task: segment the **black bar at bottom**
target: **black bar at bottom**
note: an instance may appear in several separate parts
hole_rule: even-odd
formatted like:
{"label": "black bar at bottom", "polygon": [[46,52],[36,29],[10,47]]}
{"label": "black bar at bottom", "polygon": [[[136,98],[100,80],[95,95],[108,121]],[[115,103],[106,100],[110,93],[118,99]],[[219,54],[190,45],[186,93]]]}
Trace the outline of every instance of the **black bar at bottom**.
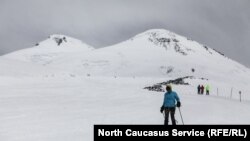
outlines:
{"label": "black bar at bottom", "polygon": [[129,139],[129,141],[147,139],[155,139],[159,140],[174,139],[202,139],[202,141],[207,140],[231,139],[235,139],[241,141],[249,141],[248,133],[250,130],[250,125],[183,125],[173,126],[153,125],[94,125],[94,141],[99,141],[108,140],[110,141],[124,139]]}

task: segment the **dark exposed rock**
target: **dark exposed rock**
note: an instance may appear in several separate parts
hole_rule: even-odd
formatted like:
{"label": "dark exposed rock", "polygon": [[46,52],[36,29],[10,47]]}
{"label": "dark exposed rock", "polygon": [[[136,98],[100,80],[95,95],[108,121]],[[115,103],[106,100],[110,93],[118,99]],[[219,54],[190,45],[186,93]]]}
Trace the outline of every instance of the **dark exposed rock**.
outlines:
{"label": "dark exposed rock", "polygon": [[156,38],[157,41],[161,43],[163,43],[168,42],[168,44],[171,40],[168,38]]}
{"label": "dark exposed rock", "polygon": [[226,55],[214,49],[213,50],[223,56],[224,56]]}
{"label": "dark exposed rock", "polygon": [[205,48],[211,55],[212,53],[207,46],[203,45],[204,49]]}
{"label": "dark exposed rock", "polygon": [[[190,84],[184,81],[186,79],[192,79],[196,78],[193,76],[185,76],[187,77],[183,77],[172,80],[168,80],[168,81],[155,84],[152,86],[148,86],[143,88],[146,89],[150,90],[148,91],[164,92],[165,88],[162,86],[166,86],[168,84],[183,85],[188,85]],[[203,78],[198,78],[203,80],[207,80],[209,79]]]}
{"label": "dark exposed rock", "polygon": [[183,51],[177,43],[176,43],[174,48],[176,52],[181,53],[183,55],[187,55],[187,53]]}
{"label": "dark exposed rock", "polygon": [[187,51],[186,53],[185,50],[182,49],[178,43],[179,41],[180,40],[176,39],[174,35],[170,35],[172,36],[169,38],[163,37],[158,35],[157,33],[153,32],[149,34],[149,36],[148,40],[158,46],[161,46],[166,48],[166,50],[169,46],[173,46],[170,44],[174,44],[174,50],[178,53],[182,54],[183,55],[187,55]]}
{"label": "dark exposed rock", "polygon": [[52,39],[54,39],[58,46],[60,46],[63,42],[67,42],[67,41],[66,37],[61,38],[59,37],[55,37]]}
{"label": "dark exposed rock", "polygon": [[63,37],[63,41],[67,42],[67,41],[66,37]]}
{"label": "dark exposed rock", "polygon": [[174,42],[178,42],[180,41],[174,38],[173,40]]}

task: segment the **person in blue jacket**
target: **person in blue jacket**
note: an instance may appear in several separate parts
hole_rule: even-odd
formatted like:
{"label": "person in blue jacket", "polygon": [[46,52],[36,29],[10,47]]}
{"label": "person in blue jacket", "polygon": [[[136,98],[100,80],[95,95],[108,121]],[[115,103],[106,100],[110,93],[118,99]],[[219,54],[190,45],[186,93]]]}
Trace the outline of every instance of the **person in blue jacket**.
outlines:
{"label": "person in blue jacket", "polygon": [[165,116],[165,118],[164,125],[168,125],[169,118],[169,114],[170,114],[172,122],[172,125],[176,125],[175,114],[176,105],[178,107],[182,106],[181,105],[180,100],[176,92],[172,91],[172,89],[171,85],[167,85],[166,88],[167,91],[164,96],[164,101],[160,111],[162,114],[164,110]]}

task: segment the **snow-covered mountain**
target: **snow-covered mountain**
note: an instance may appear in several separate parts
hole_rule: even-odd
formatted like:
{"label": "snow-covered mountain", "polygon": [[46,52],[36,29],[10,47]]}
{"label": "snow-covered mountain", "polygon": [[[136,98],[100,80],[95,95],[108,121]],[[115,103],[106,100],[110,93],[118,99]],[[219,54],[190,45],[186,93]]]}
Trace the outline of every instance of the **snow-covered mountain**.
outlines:
{"label": "snow-covered mountain", "polygon": [[[61,60],[65,58],[69,58],[73,56],[81,56],[89,52],[94,50],[94,48],[86,44],[79,40],[64,35],[60,35],[54,34],[56,35],[51,35],[45,40],[38,43],[33,47],[28,48],[17,51],[1,56],[0,63],[1,68],[0,72],[0,76],[4,76],[17,77],[15,76],[25,77],[29,76],[34,77],[50,77],[50,76],[54,77],[55,75],[60,76],[75,76],[69,71],[65,71],[65,69],[59,69],[55,66],[49,64],[53,63],[56,60]],[[70,60],[73,61],[75,60]]]}
{"label": "snow-covered mountain", "polygon": [[[84,140],[93,140],[93,124],[163,124],[163,118],[159,111],[163,100],[163,92],[147,91],[144,87],[159,87],[174,80],[186,85],[172,84],[174,90],[179,94],[182,104],[182,111],[185,124],[249,124],[250,97],[249,93],[250,69],[244,66],[209,47],[169,31],[161,29],[153,29],[137,35],[128,40],[112,46],[96,49],[76,39],[62,35],[52,35],[47,39],[30,48],[14,52],[0,57],[0,109],[1,113],[0,120],[0,139],[8,141],[25,141],[42,140],[51,141],[58,140],[62,141],[73,140],[77,141]],[[210,95],[197,95],[197,84],[210,85]],[[181,122],[180,116],[176,113],[176,119]],[[242,101],[239,101],[239,91],[241,91]]]}
{"label": "snow-covered mountain", "polygon": [[[235,87],[247,86],[249,85],[250,75],[250,69],[227,57],[223,54],[211,48],[189,39],[169,31],[162,29],[152,29],[137,35],[128,40],[112,46],[96,49],[76,39],[63,35],[52,35],[46,40],[39,43],[34,47],[14,52],[3,56],[3,58],[21,61],[37,65],[42,65],[49,70],[52,68],[63,71],[70,72],[70,74],[84,76],[88,75],[95,76],[129,77],[152,77],[163,78],[167,80],[190,76],[194,79],[191,83],[197,81],[198,84],[202,77],[202,81],[209,80],[211,84],[213,81],[222,83],[226,82],[233,86],[238,85]],[[51,75],[51,71],[47,74],[42,73],[43,76]],[[27,68],[19,68],[20,71]]]}
{"label": "snow-covered mountain", "polygon": [[[123,76],[146,76],[148,77],[155,76],[159,77],[170,76],[176,77],[181,76],[185,76],[189,75],[208,78],[212,77],[215,78],[223,76],[234,75],[245,75],[245,73],[249,73],[249,69],[234,61],[226,57],[220,53],[206,46],[166,30],[149,30],[134,37],[126,41],[116,45],[100,49],[88,58],[96,58],[94,56],[99,56],[99,54],[105,54],[98,60],[102,60],[104,62],[110,62],[106,65],[112,65],[111,61],[112,62],[118,62],[113,64],[114,65],[113,70],[109,70],[108,72]],[[91,66],[91,63],[88,64]]]}
{"label": "snow-covered mountain", "polygon": [[8,58],[22,61],[29,62],[36,64],[47,65],[53,62],[54,60],[62,58],[69,56],[74,56],[74,54],[79,54],[77,53],[83,54],[89,51],[94,50],[94,48],[82,42],[81,41],[68,36],[55,34],[56,35],[51,35],[45,40],[36,44],[34,47],[29,48],[20,50],[3,56],[4,58]]}
{"label": "snow-covered mountain", "polygon": [[111,46],[98,49],[94,49],[78,40],[62,35],[53,35],[48,39],[38,44],[38,46],[8,54],[2,57],[7,58],[16,59],[33,63],[56,67],[62,69],[67,69],[78,74],[89,74],[105,76],[124,76],[135,77],[139,76],[146,77],[170,77],[193,76],[208,78],[212,78],[231,79],[227,76],[233,75],[245,78],[248,73],[249,75],[249,69],[238,63],[226,57],[222,54],[206,46],[166,30],[160,29],[156,29],[152,30],[149,30],[121,43]]}

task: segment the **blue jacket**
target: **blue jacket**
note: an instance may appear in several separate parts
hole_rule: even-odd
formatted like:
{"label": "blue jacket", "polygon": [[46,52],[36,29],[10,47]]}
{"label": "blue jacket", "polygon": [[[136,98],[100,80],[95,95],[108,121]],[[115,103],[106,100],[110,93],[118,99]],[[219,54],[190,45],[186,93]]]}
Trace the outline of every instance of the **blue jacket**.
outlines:
{"label": "blue jacket", "polygon": [[170,92],[166,92],[164,96],[164,100],[163,105],[165,107],[175,107],[175,101],[178,101],[176,102],[180,101],[180,100],[176,92],[172,91]]}

